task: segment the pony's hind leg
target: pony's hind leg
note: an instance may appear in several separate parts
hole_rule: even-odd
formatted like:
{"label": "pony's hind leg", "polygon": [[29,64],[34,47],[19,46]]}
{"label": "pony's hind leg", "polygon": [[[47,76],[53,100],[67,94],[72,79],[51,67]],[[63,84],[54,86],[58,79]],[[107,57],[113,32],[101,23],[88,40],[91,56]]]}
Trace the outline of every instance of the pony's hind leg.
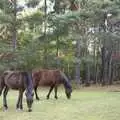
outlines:
{"label": "pony's hind leg", "polygon": [[35,87],[34,90],[36,98],[36,100],[40,100],[40,98],[38,96],[37,91],[37,87]]}
{"label": "pony's hind leg", "polygon": [[21,89],[19,92],[18,100],[16,106],[17,111],[18,110],[22,110],[23,108],[22,102],[23,96],[23,91]]}
{"label": "pony's hind leg", "polygon": [[2,93],[4,87],[1,87],[0,90],[0,97]]}
{"label": "pony's hind leg", "polygon": [[22,111],[23,107],[23,103],[22,105],[23,97],[23,91],[24,93],[23,89],[20,94],[20,99],[21,97],[20,102],[20,108]]}
{"label": "pony's hind leg", "polygon": [[54,95],[55,99],[58,99],[57,92],[58,89],[56,85],[54,88],[55,96]]}
{"label": "pony's hind leg", "polygon": [[4,80],[1,76],[0,81],[0,97],[1,95],[5,85],[4,82]]}
{"label": "pony's hind leg", "polygon": [[8,108],[7,104],[7,100],[6,97],[9,90],[10,89],[6,86],[3,93],[3,104],[4,110],[7,110]]}
{"label": "pony's hind leg", "polygon": [[16,109],[19,110],[19,106],[20,100],[20,94],[19,92],[18,101],[17,99]]}
{"label": "pony's hind leg", "polygon": [[55,86],[51,86],[47,96],[46,98],[49,99],[49,97],[54,87]]}

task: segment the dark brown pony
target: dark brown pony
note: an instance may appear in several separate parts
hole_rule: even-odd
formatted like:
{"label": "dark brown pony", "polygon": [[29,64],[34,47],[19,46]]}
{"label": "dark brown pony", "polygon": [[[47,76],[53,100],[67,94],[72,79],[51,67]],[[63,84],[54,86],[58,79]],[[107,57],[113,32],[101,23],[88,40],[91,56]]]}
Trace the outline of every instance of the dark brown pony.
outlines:
{"label": "dark brown pony", "polygon": [[28,73],[28,72],[12,71],[5,71],[1,77],[0,84],[0,96],[3,90],[3,104],[4,110],[7,110],[8,108],[7,104],[7,100],[6,97],[9,90],[10,89],[18,90],[19,91],[19,95],[18,100],[16,105],[16,109],[18,109],[22,110],[23,108],[22,101],[23,97],[23,93],[26,89],[26,100],[28,108],[29,113],[30,112],[32,111],[33,95],[33,87],[32,74]]}
{"label": "dark brown pony", "polygon": [[71,96],[72,91],[72,87],[68,78],[67,77],[62,71],[58,70],[36,70],[38,71],[34,71],[33,74],[34,89],[37,101],[38,100],[39,100],[38,94],[37,93],[37,89],[39,85],[48,86],[50,87],[50,89],[47,95],[47,99],[49,99],[50,94],[54,88],[55,93],[55,97],[56,99],[58,98],[57,93],[58,86],[61,84],[63,84],[65,89],[66,97],[69,99]]}

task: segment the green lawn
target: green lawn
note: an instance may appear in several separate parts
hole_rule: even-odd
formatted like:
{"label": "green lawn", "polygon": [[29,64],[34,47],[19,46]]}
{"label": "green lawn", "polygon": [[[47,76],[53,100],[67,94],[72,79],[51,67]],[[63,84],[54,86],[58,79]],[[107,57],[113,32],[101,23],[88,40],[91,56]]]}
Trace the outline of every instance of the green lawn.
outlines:
{"label": "green lawn", "polygon": [[45,97],[47,93],[47,90],[42,89],[44,90],[39,90],[39,95],[41,98],[41,100],[39,102],[35,100],[34,103],[33,108],[33,112],[30,113],[26,112],[27,110],[25,99],[24,97],[24,111],[20,112],[19,112],[15,110],[15,106],[17,98],[17,92],[15,91],[10,91],[8,95],[8,101],[9,109],[7,112],[3,112],[2,109],[2,96],[0,99],[0,120],[120,120],[120,92],[116,92],[98,91],[91,91],[85,90],[87,91],[75,90],[73,91],[72,98],[71,100],[67,100],[63,90],[59,90],[58,94],[60,99],[56,100],[53,97],[53,93],[50,100],[46,100]]}

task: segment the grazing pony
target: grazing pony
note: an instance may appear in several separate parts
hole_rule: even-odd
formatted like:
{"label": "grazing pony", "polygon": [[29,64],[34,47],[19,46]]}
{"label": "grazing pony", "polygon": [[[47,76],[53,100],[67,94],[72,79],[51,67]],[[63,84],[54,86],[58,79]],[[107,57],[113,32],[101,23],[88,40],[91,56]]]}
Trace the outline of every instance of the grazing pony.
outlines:
{"label": "grazing pony", "polygon": [[23,97],[23,93],[26,89],[26,100],[29,113],[30,112],[32,111],[33,95],[33,87],[32,74],[28,73],[28,72],[12,71],[5,71],[1,77],[0,84],[0,96],[3,90],[3,104],[4,110],[7,110],[8,108],[7,103],[7,99],[6,99],[9,89],[19,90],[17,91],[19,91],[19,95],[18,100],[16,105],[16,109],[22,110],[23,108],[22,101]]}
{"label": "grazing pony", "polygon": [[54,97],[57,99],[58,98],[57,93],[57,89],[60,84],[63,84],[65,89],[66,96],[69,100],[70,99],[72,91],[72,87],[68,78],[67,77],[62,71],[58,70],[54,70],[40,69],[42,70],[33,71],[33,77],[34,89],[37,101],[38,100],[39,100],[38,94],[37,93],[37,89],[39,85],[44,86],[49,86],[50,88],[50,89],[47,95],[47,99],[49,99],[50,94],[52,91],[54,87],[55,95]]}

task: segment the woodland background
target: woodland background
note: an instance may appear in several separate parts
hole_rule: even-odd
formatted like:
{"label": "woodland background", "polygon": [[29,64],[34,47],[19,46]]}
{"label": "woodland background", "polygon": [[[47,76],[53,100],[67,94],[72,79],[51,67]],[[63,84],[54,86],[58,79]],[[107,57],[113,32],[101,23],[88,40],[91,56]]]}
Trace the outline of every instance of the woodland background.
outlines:
{"label": "woodland background", "polygon": [[13,68],[25,70],[37,68],[54,69],[59,69],[65,72],[68,77],[75,83],[79,85],[83,83],[86,87],[92,84],[108,85],[115,84],[119,84],[120,80],[120,30],[120,0],[33,0],[0,0],[0,68],[1,74],[4,70]]}

